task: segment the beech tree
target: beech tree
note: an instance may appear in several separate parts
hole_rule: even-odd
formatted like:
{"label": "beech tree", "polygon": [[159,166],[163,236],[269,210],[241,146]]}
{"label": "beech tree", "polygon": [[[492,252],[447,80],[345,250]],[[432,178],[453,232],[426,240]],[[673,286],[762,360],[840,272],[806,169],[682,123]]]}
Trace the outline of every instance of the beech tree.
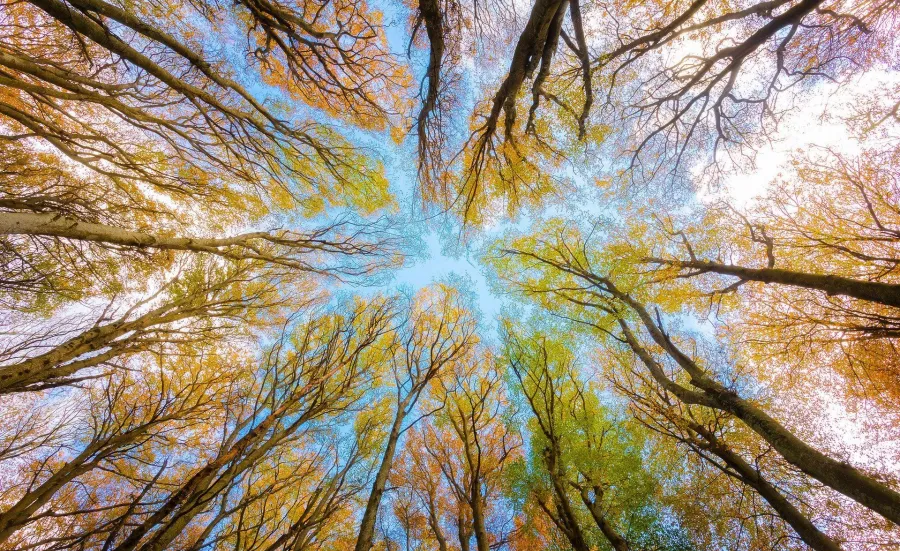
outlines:
{"label": "beech tree", "polygon": [[630,0],[489,0],[235,0],[229,1],[0,0],[0,550],[21,551],[538,551],[890,550],[900,545],[898,268],[900,226],[897,3],[889,0]]}
{"label": "beech tree", "polygon": [[[474,226],[485,224],[498,209],[511,215],[522,209],[533,209],[567,191],[569,181],[559,170],[563,162],[573,158],[580,141],[593,145],[608,143],[611,157],[624,166],[627,181],[696,185],[690,180],[693,167],[705,168],[711,182],[733,169],[753,165],[757,150],[770,139],[787,112],[809,94],[812,82],[845,81],[874,68],[887,67],[896,18],[894,8],[888,1],[862,5],[813,1],[803,2],[782,1],[734,5],[701,1],[659,4],[655,2],[623,3],[536,2],[513,18],[514,29],[485,42],[511,51],[503,73],[477,104],[470,118],[470,134],[459,151],[458,183],[442,203]],[[456,3],[436,12],[444,16],[441,34],[430,32],[429,88],[441,89],[439,63],[448,35],[452,46],[460,42],[453,30]],[[425,177],[423,195],[446,189]],[[420,7],[415,22],[426,22],[436,10]],[[437,140],[418,145],[420,152],[436,146]],[[477,9],[461,4],[457,11],[477,13]],[[433,102],[425,101],[423,113],[430,113]],[[475,14],[466,28],[477,26]]]}
{"label": "beech tree", "polygon": [[461,549],[469,548],[469,537],[474,537],[476,550],[484,551],[503,542],[509,535],[502,532],[502,522],[491,518],[503,514],[500,506],[502,481],[510,464],[520,453],[521,437],[512,425],[512,411],[495,358],[486,353],[473,356],[470,362],[459,364],[451,375],[441,380],[440,398],[444,406],[423,429],[423,449],[438,466],[458,504],[465,512],[458,517],[458,533]]}
{"label": "beech tree", "polygon": [[[140,282],[172,268],[173,252],[215,255],[230,260],[250,259],[298,271],[341,276],[367,275],[402,258],[389,235],[377,236],[372,221],[351,215],[313,225],[303,219],[326,214],[327,209],[353,207],[363,216],[394,205],[380,162],[342,137],[336,128],[277,105],[239,81],[238,74],[249,69],[276,92],[368,129],[384,130],[400,116],[398,102],[375,100],[385,89],[398,99],[407,79],[404,66],[392,62],[378,14],[361,3],[323,6],[249,2],[229,9],[217,4],[173,4],[165,8],[100,2],[12,3],[4,7],[2,138],[4,185],[0,191],[2,288],[10,293],[9,307],[41,311],[97,295],[110,296],[128,280]],[[247,54],[240,64],[201,39],[215,29],[239,37]]]}
{"label": "beech tree", "polygon": [[366,357],[369,349],[389,327],[392,317],[390,301],[378,301],[370,309],[363,304],[351,305],[350,316],[333,314],[305,321],[292,336],[286,336],[269,352],[260,382],[235,412],[235,416],[215,455],[164,497],[160,507],[139,519],[113,548],[122,551],[132,549],[164,549],[181,535],[189,523],[235,480],[280,445],[293,438],[314,420],[340,412],[362,397],[361,386],[367,383]]}
{"label": "beech tree", "polygon": [[681,549],[687,546],[685,535],[664,526],[661,521],[663,505],[651,474],[653,466],[642,467],[642,455],[648,453],[644,435],[603,405],[597,394],[600,385],[586,382],[581,365],[570,345],[563,344],[552,325],[539,324],[529,327],[506,320],[504,327],[504,358],[511,370],[530,412],[531,452],[532,473],[525,487],[541,513],[547,516],[573,549],[590,549],[598,545],[616,550],[640,548]]}
{"label": "beech tree", "polygon": [[[742,438],[732,419],[721,413],[705,412],[679,401],[644,373],[638,366],[629,365],[629,356],[618,355],[616,359],[628,366],[628,370],[613,370],[617,388],[629,397],[633,409],[640,420],[653,430],[682,444],[704,461],[734,480],[752,489],[762,497],[784,522],[792,528],[803,542],[813,549],[840,549],[839,543],[821,531],[810,518],[810,513],[801,511],[779,487],[784,484],[782,476],[774,479],[784,466],[768,464],[765,449],[745,452],[729,441],[733,439],[746,446],[746,437]],[[771,534],[780,533],[779,527],[766,523],[761,528]],[[795,495],[801,494],[802,488],[793,487],[790,492]]]}
{"label": "beech tree", "polygon": [[492,358],[484,350],[455,365],[452,374],[446,374],[438,380],[439,389],[427,398],[434,413],[412,427],[391,479],[396,492],[391,497],[393,515],[402,530],[391,541],[409,546],[419,545],[444,549],[486,549],[504,546],[510,537],[508,517],[503,490],[509,467],[520,453],[521,437],[515,428],[509,402],[504,390],[504,382]]}
{"label": "beech tree", "polygon": [[[629,171],[635,179],[683,178],[689,164],[702,160],[716,173],[743,158],[754,159],[756,145],[769,138],[786,111],[807,94],[805,85],[822,80],[841,80],[885,61],[878,44],[893,33],[894,16],[888,3],[858,5],[810,0],[806,2],[769,2],[726,5],[701,1],[685,2],[673,5],[642,4],[652,24],[628,16],[625,6],[605,3],[609,19],[617,22],[601,41],[608,45],[593,59],[605,85],[599,96],[616,112],[615,121],[628,127],[623,143]],[[667,55],[682,47],[691,48],[691,54],[680,57]],[[734,39],[722,42],[716,38],[730,32]]]}
{"label": "beech tree", "polygon": [[[654,315],[641,299],[641,293],[656,298],[663,307],[677,303],[678,295],[670,290],[650,287],[648,292],[639,272],[622,265],[616,266],[616,254],[595,254],[577,228],[555,222],[543,228],[540,237],[524,237],[499,250],[497,264],[510,283],[552,308],[628,345],[660,386],[684,403],[711,408],[733,416],[764,440],[788,462],[815,479],[896,523],[896,510],[900,495],[891,482],[885,482],[884,474],[876,475],[868,473],[815,448],[765,411],[764,407],[745,397],[731,384],[721,382],[716,374],[726,370],[707,367],[708,360],[692,357],[669,332],[659,314]],[[682,374],[674,379],[667,374],[656,354],[660,354],[672,362]],[[614,280],[605,270],[624,270],[624,275]]]}
{"label": "beech tree", "polygon": [[[234,12],[214,3],[170,5],[167,10],[90,1],[11,3],[6,7],[10,22],[4,55],[4,88],[11,101],[4,102],[3,115],[12,126],[7,137],[14,140],[38,138],[52,145],[63,155],[117,181],[140,181],[174,194],[198,193],[202,196],[232,188],[228,179],[265,188],[272,182],[291,197],[298,182],[326,192],[329,182],[341,186],[362,177],[349,144],[328,128],[312,121],[297,122],[269,107],[234,78],[241,66],[233,66],[196,36],[231,21],[244,36],[248,60],[265,80],[285,86],[292,96],[335,114],[349,115],[364,126],[384,125],[390,109],[374,100],[376,90],[403,82],[402,67],[391,62],[376,15],[368,12],[364,4],[349,2],[326,10],[316,6],[250,2],[234,4]],[[221,171],[222,179],[205,177],[199,170]],[[151,151],[162,157],[159,161],[147,156]],[[140,143],[148,138],[155,150]]]}
{"label": "beech tree", "polygon": [[647,253],[647,263],[657,266],[661,277],[686,278],[702,293],[707,293],[723,313],[736,310],[731,303],[739,298],[741,338],[760,359],[773,358],[773,353],[794,359],[792,368],[798,381],[803,373],[813,374],[829,367],[847,381],[848,393],[856,399],[876,402],[891,410],[896,404],[897,370],[890,351],[894,349],[897,313],[896,254],[896,201],[890,196],[897,183],[897,149],[867,151],[853,159],[831,151],[814,151],[796,161],[791,180],[774,182],[768,195],[751,209],[734,209],[723,203],[710,210],[702,227],[672,219],[662,220],[657,230],[667,238]]}
{"label": "beech tree", "polygon": [[[168,461],[164,456],[174,452],[176,446],[191,442],[197,425],[218,417],[219,406],[227,397],[230,387],[235,384],[235,372],[226,369],[231,364],[210,354],[199,361],[195,358],[160,360],[155,369],[148,369],[140,374],[122,372],[103,380],[70,408],[57,409],[54,413],[67,416],[65,427],[73,432],[66,438],[55,441],[44,440],[41,446],[23,452],[17,462],[24,468],[20,482],[5,489],[0,534],[4,547],[75,545],[94,540],[110,530],[117,531],[116,519],[110,515],[148,505],[141,502],[148,491],[163,483]],[[138,492],[131,495],[139,502],[129,503],[128,488]],[[10,466],[13,458],[6,456],[3,463]],[[105,489],[110,495],[100,497]]]}
{"label": "beech tree", "polygon": [[362,517],[355,547],[357,551],[367,550],[372,548],[379,507],[390,475],[400,438],[420,417],[407,421],[408,417],[415,413],[419,398],[440,375],[442,371],[465,357],[477,341],[474,322],[457,290],[441,285],[426,289],[412,299],[408,321],[394,332],[386,347],[389,370],[385,375],[392,382],[390,406],[393,412],[389,419],[389,427],[381,458]]}
{"label": "beech tree", "polygon": [[150,296],[122,304],[115,300],[103,305],[96,318],[91,316],[84,320],[71,320],[66,327],[47,327],[39,323],[33,331],[23,331],[21,337],[10,341],[3,349],[4,366],[0,367],[3,393],[37,390],[72,384],[125,366],[129,357],[154,352],[159,353],[181,349],[182,353],[189,353],[191,346],[235,334],[235,324],[241,324],[237,331],[245,333],[255,325],[260,326],[259,314],[265,309],[273,313],[284,300],[277,292],[278,279],[254,273],[252,265],[246,264],[222,268],[212,263],[188,263],[181,273],[162,282],[160,288]]}

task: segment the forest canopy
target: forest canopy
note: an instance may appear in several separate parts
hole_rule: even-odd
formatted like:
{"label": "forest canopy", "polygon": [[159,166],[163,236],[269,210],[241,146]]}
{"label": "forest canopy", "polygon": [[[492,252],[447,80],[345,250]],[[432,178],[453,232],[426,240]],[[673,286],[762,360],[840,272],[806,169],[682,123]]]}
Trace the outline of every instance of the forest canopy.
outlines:
{"label": "forest canopy", "polygon": [[0,551],[776,551],[900,550],[900,4],[895,0],[230,0],[0,0]]}

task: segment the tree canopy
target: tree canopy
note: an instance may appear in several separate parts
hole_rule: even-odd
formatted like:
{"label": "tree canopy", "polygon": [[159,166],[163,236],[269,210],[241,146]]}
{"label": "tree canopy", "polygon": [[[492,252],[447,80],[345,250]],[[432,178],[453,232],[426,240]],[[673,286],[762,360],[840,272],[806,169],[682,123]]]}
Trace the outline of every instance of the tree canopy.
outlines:
{"label": "tree canopy", "polygon": [[765,551],[769,550],[876,551],[900,548],[900,3],[889,0],[487,0],[151,0],[0,0],[0,551]]}

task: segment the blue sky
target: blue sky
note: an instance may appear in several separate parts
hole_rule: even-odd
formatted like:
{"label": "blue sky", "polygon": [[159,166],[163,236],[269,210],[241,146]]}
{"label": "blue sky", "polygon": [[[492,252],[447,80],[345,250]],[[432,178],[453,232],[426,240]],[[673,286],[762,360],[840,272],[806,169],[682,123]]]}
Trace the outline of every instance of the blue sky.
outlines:
{"label": "blue sky", "polygon": [[[405,266],[395,271],[387,289],[407,288],[414,291],[436,282],[452,280],[475,298],[486,329],[493,332],[494,321],[501,311],[504,299],[491,292],[484,268],[478,261],[478,247],[498,235],[499,231],[482,233],[480,242],[462,248],[453,231],[446,231],[457,224],[448,217],[441,215],[426,221],[415,194],[415,140],[411,137],[398,147],[386,136],[374,136],[375,142],[371,144],[385,163],[391,187],[400,202],[403,217],[409,217],[409,233],[418,234],[409,236],[420,241],[416,255],[409,258]],[[411,59],[407,58],[408,37],[407,30],[408,13],[403,3],[376,0],[371,4],[384,12],[384,21],[390,48],[398,58],[409,62],[417,83],[427,64],[427,51],[410,49]],[[468,121],[456,121],[464,125]]]}
{"label": "blue sky", "polygon": [[427,247],[421,258],[412,259],[409,264],[395,273],[393,284],[407,286],[417,289],[438,281],[444,281],[453,276],[460,276],[472,282],[468,291],[477,295],[478,306],[486,321],[493,320],[500,311],[503,302],[491,292],[483,267],[479,265],[474,255],[448,256],[444,251],[438,233],[433,231],[424,236],[424,242]]}

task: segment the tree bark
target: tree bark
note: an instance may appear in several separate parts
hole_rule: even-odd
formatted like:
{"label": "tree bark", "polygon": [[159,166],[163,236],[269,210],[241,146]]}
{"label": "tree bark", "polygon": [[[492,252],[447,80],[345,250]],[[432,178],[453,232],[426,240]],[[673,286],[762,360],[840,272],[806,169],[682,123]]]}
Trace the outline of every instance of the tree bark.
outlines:
{"label": "tree bark", "polygon": [[480,490],[480,484],[474,482],[471,498],[471,505],[473,517],[473,528],[476,541],[476,546],[478,551],[490,551],[490,542],[485,523],[484,505]]}
{"label": "tree bark", "polygon": [[590,499],[587,487],[580,488],[581,499],[591,514],[596,524],[615,551],[629,551],[629,547],[627,541],[620,535],[606,518],[603,513],[599,498],[602,494],[599,488],[595,488],[595,499]]}
{"label": "tree bark", "polygon": [[[28,0],[33,4],[47,13],[75,32],[89,38],[96,43],[143,69],[174,90],[190,98],[197,98],[208,105],[230,117],[248,123],[263,133],[269,133],[268,129],[253,118],[250,114],[226,105],[211,93],[177,77],[89,17],[58,0]],[[283,123],[262,107],[260,103],[238,84],[221,76],[204,60],[183,45],[124,11],[106,3],[85,1],[78,7],[109,17],[166,46],[183,57],[219,86],[236,91],[261,115],[265,117],[273,127],[282,127]]]}
{"label": "tree bark", "polygon": [[771,283],[822,291],[829,295],[840,295],[900,308],[900,285],[860,280],[833,275],[824,275],[772,268],[752,268],[706,261],[667,261],[658,259],[652,261],[680,267],[738,277],[741,280]]}
{"label": "tree bark", "polygon": [[561,453],[555,441],[549,449],[545,450],[544,458],[554,491],[557,508],[561,522],[566,528],[564,532],[574,551],[589,551],[582,528],[578,523],[578,519],[573,509],[566,490],[567,482],[559,469],[559,462]]}
{"label": "tree bark", "polygon": [[[140,547],[143,550],[163,549],[173,537],[175,529],[179,532],[187,522],[179,522],[179,518],[189,521],[194,515],[177,514],[183,508],[183,504],[196,500],[197,496],[205,493],[216,476],[222,468],[240,457],[255,444],[259,442],[294,403],[286,402],[274,410],[260,422],[215,459],[207,464],[187,480],[177,491],[173,492],[159,508],[143,522],[132,530],[115,551],[132,551],[137,548],[144,536],[156,527],[162,524],[168,516],[176,512],[176,517],[149,541]],[[291,425],[298,426],[306,416],[307,412]]]}
{"label": "tree bark", "polygon": [[[626,294],[622,293],[609,283],[610,292],[617,298],[623,301],[637,313],[655,343],[664,349],[691,377],[691,384],[701,391],[702,400],[690,403],[716,408],[734,415],[765,440],[788,462],[810,476],[883,516],[894,523],[900,525],[900,493],[844,462],[837,461],[810,446],[765,412],[707,375],[705,371],[679,349],[662,331],[644,307]],[[657,380],[661,371],[646,351],[633,336],[629,337],[626,332],[626,339]],[[667,379],[667,384],[675,384]]]}
{"label": "tree bark", "polygon": [[695,422],[686,420],[690,429],[699,435],[707,444],[702,448],[719,457],[738,474],[736,478],[758,492],[783,520],[788,523],[806,544],[811,548],[817,551],[840,551],[840,547],[837,543],[822,532],[756,469],[707,430]]}
{"label": "tree bark", "polygon": [[572,0],[569,11],[577,46],[576,53],[580,61],[582,74],[583,88],[585,96],[581,112],[578,118],[579,134],[579,139],[584,140],[586,132],[586,123],[593,101],[593,89],[591,73],[591,61],[583,26],[580,2],[579,0]]}
{"label": "tree bark", "polygon": [[263,232],[248,233],[226,238],[214,239],[208,238],[162,237],[143,232],[129,230],[112,226],[81,221],[57,214],[47,213],[3,212],[0,218],[0,235],[32,235],[51,236],[100,243],[134,247],[213,253],[224,247],[244,245],[250,240],[268,237],[269,233]]}
{"label": "tree bark", "polygon": [[417,121],[419,140],[427,140],[426,131],[427,122],[432,113],[436,108],[440,93],[440,84],[441,68],[445,47],[443,27],[443,20],[438,0],[418,0],[419,12],[428,37],[430,46],[429,57],[429,64],[426,71],[428,82],[427,89]]}
{"label": "tree bark", "polygon": [[100,438],[95,437],[82,452],[62,466],[42,483],[26,492],[18,501],[0,514],[0,547],[17,530],[29,522],[33,514],[47,504],[54,495],[67,484],[98,466],[102,460],[118,450],[129,446],[141,440],[151,429],[184,414],[183,412],[170,413],[162,415],[122,433]]}
{"label": "tree bark", "polygon": [[460,544],[460,551],[470,551],[470,543],[471,531],[467,525],[465,519],[460,515],[457,519],[457,533]]}
{"label": "tree bark", "polygon": [[433,494],[429,494],[429,502],[428,506],[429,514],[429,525],[438,544],[438,551],[448,551],[448,547],[447,540],[440,525],[440,522],[437,516],[436,506]]}
{"label": "tree bark", "polygon": [[[45,353],[12,365],[0,367],[0,395],[31,390],[31,386],[67,377],[82,369],[94,366],[123,353],[129,348],[127,343],[120,343],[116,340],[129,333],[187,318],[198,313],[193,309],[188,307],[187,300],[180,300],[160,307],[130,321],[121,319],[109,324],[94,327],[74,337]],[[98,351],[111,346],[110,350],[82,360],[77,360],[80,356]]]}
{"label": "tree bark", "polygon": [[376,477],[369,495],[360,526],[357,540],[355,546],[355,551],[368,551],[372,548],[378,509],[389,477],[398,442],[401,434],[402,426],[412,394],[408,394],[398,405],[394,420]]}

